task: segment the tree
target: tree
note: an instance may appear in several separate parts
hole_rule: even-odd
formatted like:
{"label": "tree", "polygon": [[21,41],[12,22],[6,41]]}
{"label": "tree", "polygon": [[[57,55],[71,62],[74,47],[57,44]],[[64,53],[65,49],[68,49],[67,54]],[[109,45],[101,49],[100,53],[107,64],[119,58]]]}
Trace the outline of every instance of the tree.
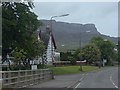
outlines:
{"label": "tree", "polygon": [[91,43],[95,44],[99,49],[101,53],[101,60],[106,59],[107,59],[107,63],[111,63],[114,58],[115,60],[115,51],[114,50],[115,46],[111,41],[104,39],[100,37],[93,37],[90,42]]}
{"label": "tree", "polygon": [[63,61],[69,61],[69,56],[73,55],[70,53],[72,52],[60,52],[60,60]]}
{"label": "tree", "polygon": [[[38,52],[40,55],[43,51],[43,49],[44,47],[42,42],[36,42],[37,40],[37,38],[35,38],[35,32],[38,28],[40,25],[39,19],[38,21],[37,19],[37,15],[36,15],[32,12],[30,11],[30,7],[32,10],[33,6],[34,8],[33,3],[27,2],[29,3],[25,3],[21,2],[19,3],[13,2],[2,2],[2,43],[3,45],[2,49],[2,53],[3,59],[2,57],[3,63],[6,58],[6,55],[9,54],[10,54],[10,52],[14,50],[16,47],[20,49],[22,49],[27,52],[26,57],[27,58],[29,58],[34,57],[38,55]],[[41,51],[38,51],[39,49]],[[36,49],[37,51],[35,51]],[[34,56],[33,54],[34,52]],[[34,44],[36,45],[33,45]]]}
{"label": "tree", "polygon": [[118,61],[120,66],[120,37],[118,40],[118,44],[117,48],[118,52]]}
{"label": "tree", "polygon": [[70,61],[72,65],[76,65],[76,59],[74,55],[70,55],[69,57],[68,55],[68,60]]}
{"label": "tree", "polygon": [[19,69],[20,69],[21,61],[25,59],[26,58],[26,54],[27,54],[24,50],[17,47],[9,54],[12,54],[10,55],[14,57],[13,61],[14,59],[14,64],[19,65]]}
{"label": "tree", "polygon": [[101,56],[101,53],[98,47],[94,44],[90,44],[86,45],[86,46],[82,48],[81,52],[77,55],[80,55],[78,56],[83,58],[89,63],[93,63],[91,62],[99,61]]}
{"label": "tree", "polygon": [[40,56],[44,53],[45,49],[45,47],[42,41],[38,41],[34,35],[33,35],[30,41],[29,39],[26,44],[25,42],[25,45],[27,45],[23,47],[26,47],[26,52],[28,53],[27,56],[27,58],[31,58],[30,59],[37,57],[35,56]]}

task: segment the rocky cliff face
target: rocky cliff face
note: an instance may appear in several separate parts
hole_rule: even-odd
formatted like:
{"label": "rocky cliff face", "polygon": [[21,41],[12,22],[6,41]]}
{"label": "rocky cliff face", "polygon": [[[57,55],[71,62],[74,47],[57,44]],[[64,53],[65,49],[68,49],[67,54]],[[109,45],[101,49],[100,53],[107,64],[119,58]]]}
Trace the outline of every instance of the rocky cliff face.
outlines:
{"label": "rocky cliff face", "polygon": [[[83,46],[89,42],[91,38],[96,36],[100,36],[106,39],[110,40],[115,43],[117,43],[117,38],[112,37],[100,34],[101,33],[97,31],[97,29],[94,24],[83,24],[71,23],[61,22],[57,22],[53,20],[52,23],[52,29],[54,36],[57,46],[58,50],[60,51],[64,50],[65,51],[70,49],[74,49],[79,47],[79,44],[81,40],[81,45]],[[46,26],[49,25],[50,25],[50,21],[48,20],[41,20],[42,24],[43,25],[39,28],[43,31],[45,31],[46,30]]]}

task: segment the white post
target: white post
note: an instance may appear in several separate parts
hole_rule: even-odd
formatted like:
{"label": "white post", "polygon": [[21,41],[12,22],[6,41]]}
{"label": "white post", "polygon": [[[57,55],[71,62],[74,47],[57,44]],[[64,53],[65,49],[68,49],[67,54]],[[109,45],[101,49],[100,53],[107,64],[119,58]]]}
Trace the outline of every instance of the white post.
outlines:
{"label": "white post", "polygon": [[103,59],[102,63],[103,61],[103,66],[104,68],[104,63],[105,63]]}

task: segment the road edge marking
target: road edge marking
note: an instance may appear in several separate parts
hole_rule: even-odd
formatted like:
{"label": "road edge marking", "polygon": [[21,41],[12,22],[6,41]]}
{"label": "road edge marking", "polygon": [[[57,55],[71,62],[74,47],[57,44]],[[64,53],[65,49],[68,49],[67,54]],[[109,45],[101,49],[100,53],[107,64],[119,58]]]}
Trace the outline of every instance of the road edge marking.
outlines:
{"label": "road edge marking", "polygon": [[86,75],[87,77],[88,73],[84,73],[86,74],[82,74],[83,76],[84,77],[80,78],[79,82],[75,87],[73,90],[74,90],[80,85],[83,78],[85,78]]}
{"label": "road edge marking", "polygon": [[78,83],[77,86],[72,90],[74,90],[82,83]]}
{"label": "road edge marking", "polygon": [[73,90],[74,90],[80,85],[83,78],[83,76],[79,81],[79,82],[75,87]]}
{"label": "road edge marking", "polygon": [[115,88],[119,88],[118,87],[114,82],[112,78],[112,74],[110,77],[110,81],[111,81]]}

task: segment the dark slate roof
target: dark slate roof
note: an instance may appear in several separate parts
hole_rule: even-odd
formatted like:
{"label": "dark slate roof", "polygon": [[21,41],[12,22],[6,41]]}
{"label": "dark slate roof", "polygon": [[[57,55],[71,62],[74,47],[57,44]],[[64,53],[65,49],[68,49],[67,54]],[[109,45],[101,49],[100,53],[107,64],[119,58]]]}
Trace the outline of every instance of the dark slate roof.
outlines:
{"label": "dark slate roof", "polygon": [[46,47],[47,48],[49,41],[49,34],[45,32],[41,32],[39,35],[40,39],[41,40],[45,43],[44,44]]}
{"label": "dark slate roof", "polygon": [[52,35],[52,39],[55,49],[57,48],[56,45],[55,40],[53,34]]}
{"label": "dark slate roof", "polygon": [[[40,31],[42,30],[38,31],[37,30],[37,35],[39,35],[40,40],[42,40],[43,41],[46,48],[47,48],[49,41],[50,33],[46,31]],[[56,50],[56,45],[53,34],[51,34],[52,38],[52,41],[54,45],[54,46]]]}

